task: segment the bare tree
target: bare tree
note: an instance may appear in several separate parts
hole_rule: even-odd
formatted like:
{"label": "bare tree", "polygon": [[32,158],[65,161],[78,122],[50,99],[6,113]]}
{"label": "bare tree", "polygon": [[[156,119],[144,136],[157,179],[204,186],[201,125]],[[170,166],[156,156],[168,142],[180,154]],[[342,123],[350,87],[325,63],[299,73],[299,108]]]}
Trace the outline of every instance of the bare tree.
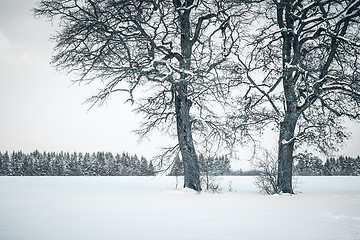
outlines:
{"label": "bare tree", "polygon": [[281,192],[292,193],[292,171],[294,148],[304,143],[317,146],[319,150],[326,152],[348,137],[343,128],[342,123],[343,117],[360,120],[360,62],[360,0],[318,1],[296,0],[268,0],[259,6],[258,13],[263,15],[259,18],[258,25],[248,36],[249,40],[243,53],[237,53],[238,67],[234,69],[234,74],[242,74],[246,76],[246,80],[241,83],[248,86],[240,103],[245,106],[240,115],[236,120],[240,122],[239,126],[258,125],[262,126],[271,122],[275,122],[279,131],[278,150],[278,170],[277,185]]}
{"label": "bare tree", "polygon": [[278,185],[277,176],[278,178],[277,169],[278,165],[277,164],[277,160],[275,156],[268,151],[264,151],[264,155],[257,159],[255,164],[254,165],[255,169],[259,171],[259,175],[255,177],[255,183],[258,188],[265,193],[271,195],[280,193],[281,191]]}
{"label": "bare tree", "polygon": [[[213,121],[199,121],[214,116],[209,101],[214,101],[227,94],[228,88],[222,88],[225,79],[220,76],[221,66],[225,63],[233,45],[237,40],[232,33],[234,29],[229,12],[234,5],[231,1],[197,0],[106,0],[100,1],[84,0],[41,0],[34,10],[35,16],[42,16],[54,21],[61,27],[53,38],[56,44],[52,63],[58,68],[77,73],[79,77],[75,81],[88,83],[100,79],[103,83],[103,89],[89,99],[92,104],[102,103],[114,92],[128,92],[130,101],[138,104],[137,111],[144,114],[144,125],[137,133],[144,135],[155,129],[161,129],[165,132],[175,124],[178,143],[184,164],[185,174],[184,186],[200,192],[199,170],[198,161],[194,145],[192,130],[201,124],[216,130],[220,125]],[[142,97],[137,98],[135,92]]]}

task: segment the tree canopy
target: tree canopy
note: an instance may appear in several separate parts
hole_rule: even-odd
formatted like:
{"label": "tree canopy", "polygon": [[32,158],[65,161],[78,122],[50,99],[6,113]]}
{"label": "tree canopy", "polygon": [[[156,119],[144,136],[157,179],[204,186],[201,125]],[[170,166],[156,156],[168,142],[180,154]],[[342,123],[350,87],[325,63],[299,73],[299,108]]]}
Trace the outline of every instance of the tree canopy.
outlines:
{"label": "tree canopy", "polygon": [[278,155],[279,187],[280,191],[291,192],[291,180],[294,148],[303,144],[315,146],[316,150],[326,153],[330,150],[334,149],[349,136],[344,130],[342,122],[344,116],[360,121],[360,63],[359,59],[360,47],[360,0],[323,1],[279,0],[273,1],[264,1],[259,7],[257,12],[261,26],[249,33],[246,53],[236,53],[238,60],[238,69],[235,73],[247,76],[241,84],[248,86],[241,100],[241,106],[246,106],[241,111],[238,118],[240,126],[249,125],[257,127],[273,122],[280,133],[278,144]]}
{"label": "tree canopy", "polygon": [[[88,100],[93,104],[102,103],[114,92],[125,92],[129,94],[129,101],[137,104],[137,112],[144,114],[144,122],[138,133],[143,136],[155,128],[167,132],[175,126],[178,144],[185,166],[185,186],[200,191],[199,168],[193,140],[193,131],[199,129],[201,133],[209,130],[211,137],[227,139],[221,130],[223,126],[212,107],[229,92],[226,79],[219,73],[225,68],[224,64],[239,36],[235,32],[235,26],[232,22],[233,6],[239,6],[232,1],[198,0],[132,0],[128,1],[118,0],[104,0],[100,1],[84,0],[41,0],[34,10],[35,16],[42,16],[56,21],[60,28],[53,38],[56,44],[52,62],[57,68],[78,74],[76,82],[87,83],[100,80],[104,83],[102,89]],[[241,15],[237,7],[236,14]]]}
{"label": "tree canopy", "polygon": [[292,193],[292,173],[294,149],[304,143],[326,153],[329,149],[334,149],[349,136],[344,130],[342,123],[343,117],[360,120],[360,65],[359,61],[360,45],[360,0],[319,1],[301,0],[218,1],[214,0],[103,0],[99,1],[85,0],[42,0],[34,10],[35,16],[43,16],[55,21],[61,27],[53,38],[56,44],[52,62],[57,68],[76,73],[78,77],[75,81],[85,83],[101,80],[103,88],[88,100],[93,104],[102,103],[114,92],[127,92],[130,102],[137,104],[136,111],[144,115],[144,122],[138,133],[142,136],[157,128],[166,133],[176,132],[178,144],[169,151],[175,155],[180,151],[185,173],[184,186],[200,191],[200,173],[198,159],[195,148],[202,145],[209,149],[221,142],[233,144],[243,137],[252,137],[250,133],[254,128],[258,130],[273,122],[279,132],[278,147],[278,190]]}

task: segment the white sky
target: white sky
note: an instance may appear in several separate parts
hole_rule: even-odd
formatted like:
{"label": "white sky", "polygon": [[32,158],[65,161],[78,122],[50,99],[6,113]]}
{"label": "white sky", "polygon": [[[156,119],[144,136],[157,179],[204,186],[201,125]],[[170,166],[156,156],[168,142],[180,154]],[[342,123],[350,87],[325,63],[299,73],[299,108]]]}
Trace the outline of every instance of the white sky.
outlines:
{"label": "white sky", "polygon": [[[81,152],[108,151],[115,153],[127,152],[144,156],[150,158],[158,153],[158,147],[169,141],[156,137],[152,137],[150,142],[146,141],[139,144],[137,138],[131,131],[138,126],[140,118],[133,113],[131,104],[124,104],[125,97],[113,96],[106,106],[100,108],[95,107],[88,111],[89,106],[82,103],[97,89],[92,86],[80,86],[71,84],[70,77],[55,71],[49,64],[52,52],[52,45],[48,38],[53,31],[51,24],[43,19],[35,19],[30,11],[35,5],[36,0],[0,0],[0,7],[0,145],[0,152],[18,150],[30,152],[36,149],[40,151],[77,151]],[[359,124],[351,124],[352,140],[347,143],[348,146],[339,153],[357,157],[360,153],[359,149],[360,133]]]}
{"label": "white sky", "polygon": [[114,96],[104,107],[95,107],[88,111],[89,105],[83,103],[92,93],[97,92],[97,87],[85,85],[72,85],[70,77],[55,71],[50,65],[52,50],[52,44],[49,40],[50,34],[54,33],[51,23],[43,19],[35,19],[30,9],[34,7],[36,0],[0,0],[0,108],[1,112],[0,125],[0,151],[19,151],[30,152],[36,149],[40,151],[80,151],[84,152],[103,151],[110,151],[117,154],[127,150],[130,154],[137,154],[152,158],[157,152],[157,145],[152,142],[138,143],[138,138],[131,132],[138,126],[140,118],[133,113],[131,104],[124,104],[126,97]]}

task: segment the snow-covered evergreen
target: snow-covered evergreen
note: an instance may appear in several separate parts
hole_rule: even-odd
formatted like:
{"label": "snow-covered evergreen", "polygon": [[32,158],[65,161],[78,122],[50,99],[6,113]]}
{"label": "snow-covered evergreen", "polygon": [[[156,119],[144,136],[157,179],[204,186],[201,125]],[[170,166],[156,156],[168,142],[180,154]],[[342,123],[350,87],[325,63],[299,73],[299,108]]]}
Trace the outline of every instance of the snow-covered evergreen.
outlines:
{"label": "snow-covered evergreen", "polygon": [[127,153],[113,155],[111,152],[84,153],[86,154],[76,152],[72,153],[64,152],[57,153],[53,152],[49,153],[45,152],[41,153],[37,150],[29,154],[25,154],[20,151],[18,152],[13,152],[10,156],[8,152],[2,153],[0,151],[0,176],[131,176],[150,176],[155,175],[155,169],[151,161],[149,164],[145,157],[141,157],[140,161],[136,155],[131,156]]}

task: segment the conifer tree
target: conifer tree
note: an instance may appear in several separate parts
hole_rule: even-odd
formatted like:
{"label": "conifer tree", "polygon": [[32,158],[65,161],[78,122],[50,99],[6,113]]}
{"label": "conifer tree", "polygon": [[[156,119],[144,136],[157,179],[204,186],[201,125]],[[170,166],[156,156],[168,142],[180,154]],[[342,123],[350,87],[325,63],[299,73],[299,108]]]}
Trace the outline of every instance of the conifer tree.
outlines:
{"label": "conifer tree", "polygon": [[154,169],[153,163],[150,159],[150,161],[148,169],[148,175],[151,176],[155,176],[156,174],[155,167]]}
{"label": "conifer tree", "polygon": [[0,150],[0,176],[4,176],[4,164],[3,155]]}
{"label": "conifer tree", "polygon": [[171,170],[169,174],[171,176],[183,176],[184,174],[184,168],[183,163],[178,155],[175,158],[173,163],[172,166]]}

